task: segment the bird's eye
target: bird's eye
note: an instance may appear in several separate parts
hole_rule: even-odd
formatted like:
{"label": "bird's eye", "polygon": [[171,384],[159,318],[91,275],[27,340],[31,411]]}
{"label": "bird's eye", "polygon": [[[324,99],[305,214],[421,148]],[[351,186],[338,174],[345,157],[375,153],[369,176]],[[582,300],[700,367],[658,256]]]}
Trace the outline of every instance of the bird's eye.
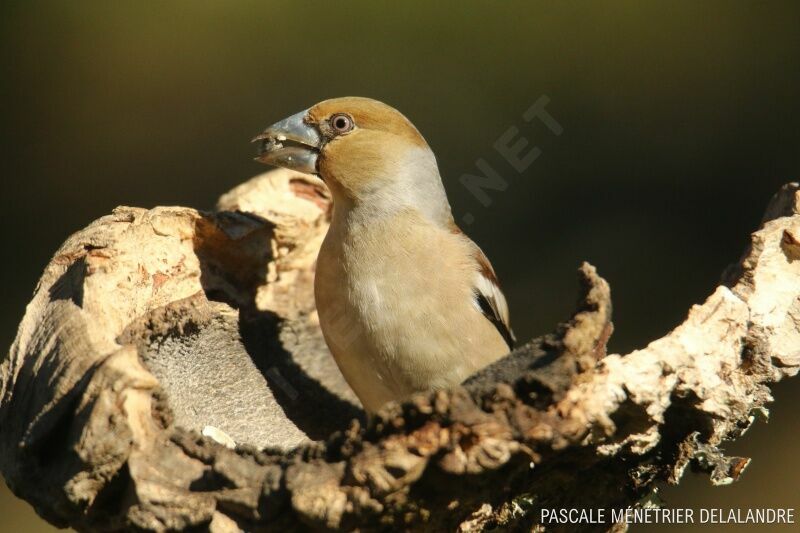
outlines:
{"label": "bird's eye", "polygon": [[353,119],[349,115],[342,113],[331,116],[329,123],[330,123],[332,129],[338,134],[346,133],[353,129],[354,125]]}

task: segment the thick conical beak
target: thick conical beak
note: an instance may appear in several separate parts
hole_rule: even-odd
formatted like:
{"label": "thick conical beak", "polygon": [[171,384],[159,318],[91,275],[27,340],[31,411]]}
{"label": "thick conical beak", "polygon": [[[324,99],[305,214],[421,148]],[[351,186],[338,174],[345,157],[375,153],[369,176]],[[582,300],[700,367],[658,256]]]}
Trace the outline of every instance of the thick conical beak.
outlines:
{"label": "thick conical beak", "polygon": [[257,161],[306,173],[317,174],[317,161],[321,144],[321,137],[316,127],[305,121],[307,110],[291,116],[269,127],[262,133],[254,138],[251,142],[259,142],[259,147]]}

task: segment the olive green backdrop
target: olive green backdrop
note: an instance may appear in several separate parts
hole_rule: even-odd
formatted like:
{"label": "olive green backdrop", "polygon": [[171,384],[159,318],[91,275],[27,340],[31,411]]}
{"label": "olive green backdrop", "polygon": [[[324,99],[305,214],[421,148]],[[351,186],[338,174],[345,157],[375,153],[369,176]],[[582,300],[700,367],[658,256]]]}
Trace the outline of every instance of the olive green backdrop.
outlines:
{"label": "olive green backdrop", "polygon": [[[384,100],[404,112],[424,134],[437,155],[458,222],[469,213],[475,222],[462,225],[493,261],[510,299],[513,325],[522,341],[547,330],[570,312],[575,296],[575,268],[589,259],[612,284],[617,329],[611,348],[620,352],[644,345],[680,322],[689,306],[709,295],[725,265],[737,259],[772,193],[783,183],[800,177],[800,2],[404,2],[40,2],[6,1],[0,6],[0,148],[3,305],[0,309],[0,340],[8,347],[43,266],[66,236],[120,204],[211,206],[218,194],[260,171],[248,139],[267,125],[329,96],[360,95]],[[705,477],[688,477],[683,487],[664,491],[670,506],[798,507],[800,461],[795,450],[799,433],[794,411],[800,396],[800,382],[781,385],[770,426],[760,422],[729,451],[755,457],[748,471],[735,486],[711,489]],[[543,153],[524,173],[516,173],[493,148],[494,141],[512,125]],[[491,206],[485,207],[459,183],[459,176],[474,171],[479,157],[490,163],[508,183],[507,191],[490,191]],[[49,529],[0,483],[0,532]],[[557,137],[540,123],[525,123],[520,115],[542,95],[564,132]]]}

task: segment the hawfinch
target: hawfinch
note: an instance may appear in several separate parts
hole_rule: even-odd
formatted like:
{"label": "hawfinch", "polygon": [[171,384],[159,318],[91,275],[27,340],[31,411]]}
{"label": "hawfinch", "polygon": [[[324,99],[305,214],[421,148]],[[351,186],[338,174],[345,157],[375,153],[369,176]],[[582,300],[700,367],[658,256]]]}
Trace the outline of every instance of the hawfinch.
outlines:
{"label": "hawfinch", "polygon": [[333,197],[332,221],[318,256],[315,281],[315,297],[323,336],[345,378],[368,412],[374,412],[388,401],[405,399],[414,392],[451,387],[509,352],[514,341],[505,300],[492,267],[484,253],[455,224],[432,150],[414,125],[402,114],[386,104],[366,98],[347,97],[327,100],[272,125],[253,140],[260,143],[258,161],[319,176],[328,185]]}

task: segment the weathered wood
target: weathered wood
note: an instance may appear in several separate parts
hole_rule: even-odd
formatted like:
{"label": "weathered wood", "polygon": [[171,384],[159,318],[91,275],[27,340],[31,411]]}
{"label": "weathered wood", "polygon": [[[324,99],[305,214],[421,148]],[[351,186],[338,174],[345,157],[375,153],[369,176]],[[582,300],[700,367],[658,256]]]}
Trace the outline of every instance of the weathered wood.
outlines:
{"label": "weathered wood", "polygon": [[742,260],[725,272],[724,283],[673,332],[626,356],[604,354],[612,330],[610,289],[589,264],[580,268],[581,291],[576,314],[551,334],[532,341],[454,390],[420,395],[404,405],[389,405],[368,424],[325,348],[316,319],[312,289],[314,260],[329,219],[330,198],[317,179],[281,170],[259,176],[223,196],[212,214],[185,208],[119,208],[68,239],[45,270],[10,352],[0,366],[0,469],[13,490],[53,523],[85,530],[209,528],[213,531],[268,529],[454,529],[478,531],[495,527],[532,527],[543,507],[625,507],[649,496],[657,482],[676,483],[692,461],[718,484],[735,481],[749,460],[723,456],[718,444],[743,433],[771,398],[767,384],[798,373],[800,362],[800,197],[798,184],[787,185],[776,195]]}

